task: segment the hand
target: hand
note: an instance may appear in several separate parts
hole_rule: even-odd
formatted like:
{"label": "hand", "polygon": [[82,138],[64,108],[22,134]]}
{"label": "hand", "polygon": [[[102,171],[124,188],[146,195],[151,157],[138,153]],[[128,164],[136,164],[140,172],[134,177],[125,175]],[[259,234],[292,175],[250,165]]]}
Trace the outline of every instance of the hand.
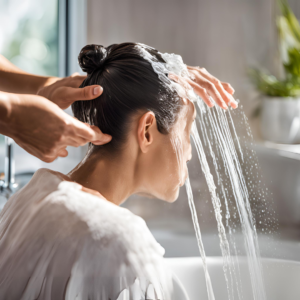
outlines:
{"label": "hand", "polygon": [[210,97],[211,96],[217,105],[224,109],[227,109],[229,104],[233,108],[237,108],[238,104],[232,96],[234,92],[234,90],[229,83],[222,82],[208,72],[205,68],[193,67],[187,66],[192,79],[190,83],[194,90],[204,101],[209,107],[213,106],[212,100],[211,102]]}
{"label": "hand", "polygon": [[[180,83],[185,87],[189,88],[193,88],[194,92],[200,96],[203,100],[209,107],[213,107],[215,103],[223,109],[227,109],[229,104],[233,108],[237,108],[238,104],[233,97],[234,90],[229,83],[222,82],[215,77],[210,74],[205,68],[193,67],[187,66],[190,75],[190,79],[185,78],[176,76],[173,74],[169,75],[170,78]],[[213,99],[214,101],[210,100]]]}
{"label": "hand", "polygon": [[9,105],[6,116],[0,120],[0,128],[2,133],[14,139],[17,144],[31,154],[46,162],[51,162],[58,157],[64,157],[68,155],[66,148],[68,146],[78,147],[90,142],[97,145],[105,144],[111,140],[111,136],[102,133],[98,127],[89,125],[81,122],[64,112],[55,104],[41,96],[3,93],[0,94]]}
{"label": "hand", "polygon": [[87,76],[81,76],[77,72],[68,77],[60,79],[61,78],[51,77],[49,78],[46,83],[37,93],[37,95],[43,96],[59,106],[61,109],[65,109],[69,107],[72,103],[78,100],[90,100],[98,97],[102,94],[103,90],[99,85],[95,85],[89,86],[82,88],[78,88],[86,77]]}

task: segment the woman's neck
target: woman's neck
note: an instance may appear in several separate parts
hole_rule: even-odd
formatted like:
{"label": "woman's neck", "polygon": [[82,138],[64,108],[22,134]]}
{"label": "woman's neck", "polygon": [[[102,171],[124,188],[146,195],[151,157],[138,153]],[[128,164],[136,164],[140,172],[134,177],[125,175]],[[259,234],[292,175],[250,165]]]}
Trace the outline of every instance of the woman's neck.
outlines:
{"label": "woman's neck", "polygon": [[127,157],[123,155],[115,156],[105,156],[99,159],[100,155],[94,154],[85,159],[74,169],[68,174],[69,178],[87,188],[95,190],[101,194],[109,201],[117,205],[119,205],[127,199],[136,189],[136,177],[133,157]]}

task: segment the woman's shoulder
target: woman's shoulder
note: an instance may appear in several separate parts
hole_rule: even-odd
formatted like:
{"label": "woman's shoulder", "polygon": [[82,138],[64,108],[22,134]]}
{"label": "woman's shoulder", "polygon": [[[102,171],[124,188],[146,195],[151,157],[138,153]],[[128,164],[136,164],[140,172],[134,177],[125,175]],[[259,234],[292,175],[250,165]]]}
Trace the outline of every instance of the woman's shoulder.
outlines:
{"label": "woman's shoulder", "polygon": [[[76,269],[73,274],[84,274],[84,278],[98,278],[97,285],[97,289],[105,291],[112,285],[116,285],[120,283],[120,278],[126,278],[127,284],[132,285],[137,277],[142,278],[147,278],[146,282],[140,282],[140,284],[149,284],[148,280],[155,285],[157,291],[160,284],[169,285],[163,260],[164,249],[158,244],[148,228],[144,220],[127,209],[116,205],[104,199],[80,190],[80,186],[72,182],[65,181],[60,183],[58,190],[50,195],[52,203],[63,205],[71,215],[76,215],[76,219],[84,225],[85,229],[83,239],[81,236],[80,254]],[[74,290],[78,292],[77,287],[73,286]],[[103,273],[104,268],[106,270],[104,275]],[[113,299],[116,296],[110,295]],[[85,285],[90,285],[86,281]]]}
{"label": "woman's shoulder", "polygon": [[[151,282],[163,283],[164,279],[163,255],[165,251],[155,240],[143,219],[137,216],[125,208],[119,207],[104,199],[88,193],[81,190],[81,186],[73,182],[57,180],[57,176],[52,177],[48,170],[38,170],[30,186],[17,196],[12,205],[7,207],[0,224],[0,232],[5,233],[0,241],[0,249],[4,254],[3,261],[12,261],[19,257],[21,265],[27,261],[32,261],[33,269],[28,271],[28,276],[35,274],[34,268],[43,267],[37,262],[39,255],[33,257],[31,253],[35,252],[45,257],[41,264],[50,264],[45,270],[52,269],[54,265],[58,269],[53,271],[59,272],[63,271],[72,274],[68,290],[71,296],[80,294],[84,291],[95,291],[95,295],[110,290],[110,287],[123,283],[120,289],[111,289],[112,293],[107,295],[106,299],[115,297],[123,288],[134,283],[136,277],[145,278]],[[53,185],[46,194],[41,194],[47,184]],[[50,253],[54,254],[51,260],[46,259]],[[17,264],[15,269],[10,273],[17,275]],[[29,196],[30,201],[23,201]],[[78,284],[79,276],[82,283]],[[76,263],[72,262],[76,257]],[[47,275],[42,273],[41,277]],[[96,279],[91,281],[90,277]]]}
{"label": "woman's shoulder", "polygon": [[98,240],[104,236],[106,240],[113,238],[120,243],[127,243],[129,248],[136,247],[138,242],[156,248],[156,250],[163,254],[164,250],[157,243],[148,228],[144,220],[127,209],[116,205],[105,199],[91,194],[82,190],[82,186],[74,182],[66,181],[66,176],[58,172],[52,171],[48,169],[39,169],[33,176],[30,182],[21,190],[10,199],[2,213],[6,215],[8,222],[12,221],[18,215],[21,220],[23,215],[28,225],[34,223],[39,226],[41,231],[51,227],[63,232],[62,228],[68,228],[67,234],[77,233],[79,225],[84,229],[80,230],[87,233],[91,238]]}
{"label": "woman's shoulder", "polygon": [[48,199],[51,203],[62,204],[66,207],[69,212],[76,215],[78,219],[86,224],[90,233],[92,238],[98,240],[102,238],[108,239],[112,239],[116,242],[126,244],[129,248],[140,247],[136,244],[142,244],[158,251],[162,255],[164,254],[164,250],[156,241],[147,226],[145,221],[140,217],[134,214],[126,208],[120,207],[103,198],[93,195],[81,190],[81,186],[73,182],[63,181],[59,185],[57,191],[50,194]]}

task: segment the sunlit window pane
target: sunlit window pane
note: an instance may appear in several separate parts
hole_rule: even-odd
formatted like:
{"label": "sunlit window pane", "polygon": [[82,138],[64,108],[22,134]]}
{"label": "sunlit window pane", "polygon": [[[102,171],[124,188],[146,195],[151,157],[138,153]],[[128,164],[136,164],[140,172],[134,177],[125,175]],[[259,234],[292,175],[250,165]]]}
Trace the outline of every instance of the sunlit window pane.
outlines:
{"label": "sunlit window pane", "polygon": [[[58,0],[0,0],[0,53],[21,69],[25,71],[39,75],[54,76],[58,76]],[[0,135],[0,173],[4,171],[4,137]],[[17,146],[16,150],[19,151]]]}
{"label": "sunlit window pane", "polygon": [[21,0],[0,0],[0,53],[20,68],[31,73],[42,75],[47,75],[58,76],[58,13],[57,0]]}

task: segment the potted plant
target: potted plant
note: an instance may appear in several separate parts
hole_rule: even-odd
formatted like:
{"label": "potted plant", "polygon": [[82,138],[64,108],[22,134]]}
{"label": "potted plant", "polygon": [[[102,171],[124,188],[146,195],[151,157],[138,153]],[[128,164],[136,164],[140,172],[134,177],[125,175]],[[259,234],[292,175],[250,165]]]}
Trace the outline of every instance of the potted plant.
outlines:
{"label": "potted plant", "polygon": [[281,56],[281,60],[284,68],[284,78],[280,79],[262,70],[253,68],[249,70],[249,75],[256,88],[262,95],[262,101],[259,109],[261,113],[261,132],[264,139],[274,142],[279,143],[291,144],[300,142],[300,26],[298,21],[288,4],[286,0],[278,0],[281,13],[277,20]]}

